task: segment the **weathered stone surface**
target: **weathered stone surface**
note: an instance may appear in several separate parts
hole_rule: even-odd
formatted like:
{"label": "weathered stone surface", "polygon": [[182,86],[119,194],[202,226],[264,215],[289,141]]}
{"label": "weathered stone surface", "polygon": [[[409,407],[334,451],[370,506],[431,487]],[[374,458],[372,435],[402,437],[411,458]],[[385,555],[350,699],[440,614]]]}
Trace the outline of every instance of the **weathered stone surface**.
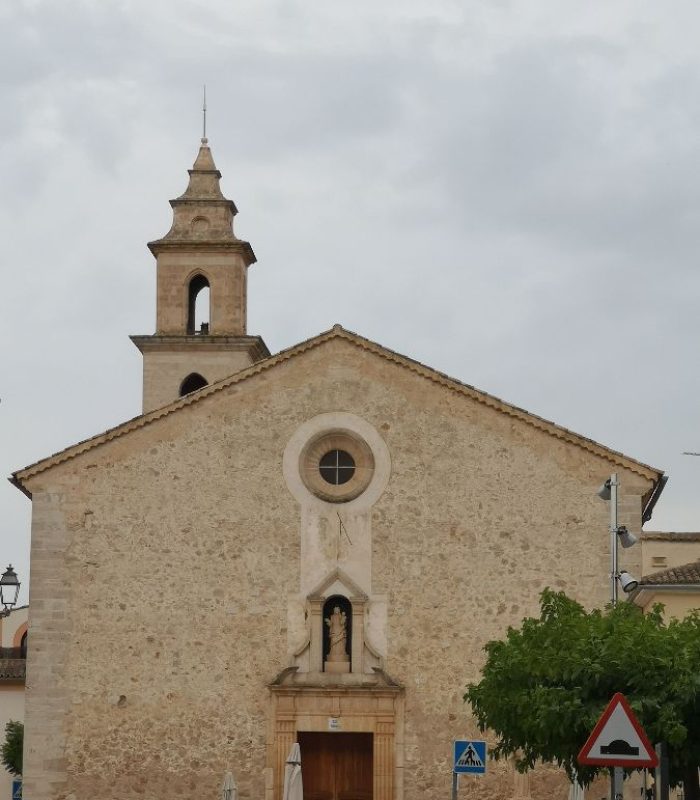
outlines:
{"label": "weathered stone surface", "polygon": [[[384,669],[405,687],[405,717],[396,738],[397,797],[414,800],[449,796],[451,739],[478,733],[461,697],[467,682],[478,679],[484,644],[538,609],[538,594],[546,585],[563,589],[589,607],[606,603],[608,590],[608,510],[594,492],[612,470],[611,462],[338,337],[31,477],[26,483],[34,495],[32,554],[32,657],[28,677],[27,796],[35,800],[54,798],[172,798],[215,795],[226,769],[233,769],[242,798],[270,797],[272,728],[267,684],[289,663],[293,646],[286,626],[300,614],[300,509],[283,478],[282,457],[290,437],[308,419],[335,409],[355,414],[381,432],[391,455],[391,479],[371,511],[371,592],[382,599],[386,621]],[[633,531],[640,530],[641,496],[650,489],[650,478],[617,463],[622,485],[621,520]],[[513,790],[512,769],[497,763],[477,786],[480,798],[509,798]],[[560,773],[545,769],[532,778],[533,796],[555,800],[567,794]],[[630,571],[639,570],[639,555],[634,548],[622,555]],[[465,783],[459,797],[477,796]]]}

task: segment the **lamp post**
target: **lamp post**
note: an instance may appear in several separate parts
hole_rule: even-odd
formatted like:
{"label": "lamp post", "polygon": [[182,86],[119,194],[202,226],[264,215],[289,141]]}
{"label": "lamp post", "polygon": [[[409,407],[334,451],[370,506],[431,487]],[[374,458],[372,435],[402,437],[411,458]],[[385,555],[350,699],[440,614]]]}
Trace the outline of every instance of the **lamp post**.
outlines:
{"label": "lamp post", "polygon": [[[599,488],[598,497],[610,502],[610,557],[611,561],[610,580],[610,600],[613,607],[617,605],[618,599],[618,583],[622,588],[624,593],[628,593],[634,590],[639,582],[625,570],[619,571],[618,554],[618,548],[621,543],[624,549],[636,544],[637,538],[627,530],[626,526],[620,526],[618,516],[618,489],[620,484],[616,472]],[[622,800],[624,773],[622,767],[612,767],[611,772],[611,800]]]}
{"label": "lamp post", "polygon": [[613,473],[598,490],[598,497],[610,502],[610,557],[611,561],[610,582],[610,601],[614,607],[618,601],[618,583],[626,594],[632,591],[638,586],[638,581],[625,570],[620,571],[618,561],[618,548],[620,544],[625,548],[633,546],[638,539],[623,526],[619,525],[618,514],[618,488],[620,484],[617,473]]}
{"label": "lamp post", "polygon": [[19,593],[20,583],[14,570],[10,564],[7,569],[0,578],[0,605],[2,605],[2,609],[0,609],[0,617],[4,617],[9,616],[13,607],[16,605]]}

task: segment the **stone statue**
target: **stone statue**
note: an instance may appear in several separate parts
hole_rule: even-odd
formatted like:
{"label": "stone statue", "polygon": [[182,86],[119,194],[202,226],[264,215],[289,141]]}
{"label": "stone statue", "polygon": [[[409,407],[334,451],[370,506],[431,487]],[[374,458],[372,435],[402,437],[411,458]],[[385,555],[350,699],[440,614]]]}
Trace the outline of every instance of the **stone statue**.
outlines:
{"label": "stone statue", "polygon": [[336,606],[331,617],[325,619],[325,623],[328,625],[330,638],[329,660],[336,660],[332,657],[342,656],[346,656],[346,640],[347,636],[346,627],[346,614],[340,610],[339,606]]}

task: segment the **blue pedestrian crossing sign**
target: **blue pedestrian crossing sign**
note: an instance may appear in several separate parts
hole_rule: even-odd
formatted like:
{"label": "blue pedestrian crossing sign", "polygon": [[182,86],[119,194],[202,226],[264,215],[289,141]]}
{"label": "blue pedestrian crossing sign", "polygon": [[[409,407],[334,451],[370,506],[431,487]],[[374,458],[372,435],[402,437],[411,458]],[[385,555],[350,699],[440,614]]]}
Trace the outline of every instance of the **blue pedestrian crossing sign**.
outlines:
{"label": "blue pedestrian crossing sign", "polygon": [[467,774],[485,774],[486,770],[487,753],[486,742],[479,740],[454,740],[454,753],[453,770],[456,773]]}
{"label": "blue pedestrian crossing sign", "polygon": [[22,800],[22,780],[12,779],[12,792],[11,796],[12,800]]}

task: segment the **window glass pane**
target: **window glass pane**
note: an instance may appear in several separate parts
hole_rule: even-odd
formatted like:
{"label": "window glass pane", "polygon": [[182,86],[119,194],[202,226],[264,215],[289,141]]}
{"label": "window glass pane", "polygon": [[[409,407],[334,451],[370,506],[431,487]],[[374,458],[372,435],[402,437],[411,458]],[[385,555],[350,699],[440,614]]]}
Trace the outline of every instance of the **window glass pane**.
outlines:
{"label": "window glass pane", "polygon": [[346,483],[353,477],[355,469],[355,462],[351,455],[345,451],[335,449],[328,452],[320,459],[319,466],[320,473],[324,480],[330,484],[335,485],[340,485]]}

